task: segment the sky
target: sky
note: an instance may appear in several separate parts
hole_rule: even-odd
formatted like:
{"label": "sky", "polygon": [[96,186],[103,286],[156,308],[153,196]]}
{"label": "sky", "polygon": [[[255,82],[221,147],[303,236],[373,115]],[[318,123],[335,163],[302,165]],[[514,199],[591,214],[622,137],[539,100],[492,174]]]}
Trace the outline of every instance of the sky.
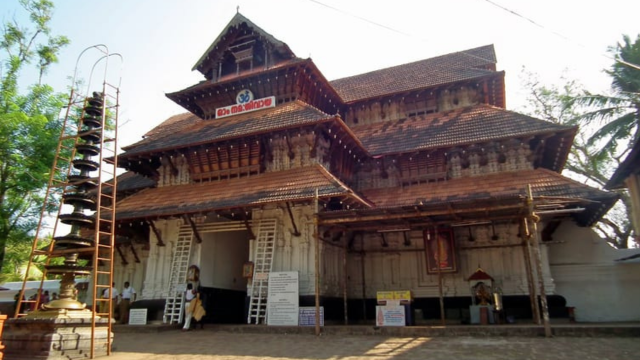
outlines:
{"label": "sky", "polygon": [[[187,111],[166,98],[165,94],[181,90],[202,80],[203,76],[191,68],[238,11],[259,27],[287,44],[298,57],[311,58],[327,79],[331,80],[494,43],[498,60],[497,68],[506,72],[507,109],[522,111],[528,91],[522,85],[521,69],[536,73],[545,85],[560,84],[563,74],[579,80],[591,92],[608,92],[610,81],[602,70],[611,66],[612,60],[606,56],[608,47],[620,41],[623,33],[635,38],[640,31],[640,1],[624,0],[594,1],[574,0],[396,0],[392,1],[348,0],[54,0],[56,8],[51,25],[54,35],[66,35],[72,42],[60,53],[60,62],[52,66],[43,81],[61,92],[69,86],[79,54],[89,46],[105,44],[111,53],[121,53],[124,62],[110,61],[107,82],[120,85],[119,148],[141,140],[142,135],[169,117]],[[0,0],[0,21],[16,20],[26,25],[26,17],[17,0]],[[77,67],[79,75],[86,81],[98,52],[88,51]],[[36,82],[35,69],[21,73],[21,84]],[[101,73],[90,82],[96,84],[102,82]]]}

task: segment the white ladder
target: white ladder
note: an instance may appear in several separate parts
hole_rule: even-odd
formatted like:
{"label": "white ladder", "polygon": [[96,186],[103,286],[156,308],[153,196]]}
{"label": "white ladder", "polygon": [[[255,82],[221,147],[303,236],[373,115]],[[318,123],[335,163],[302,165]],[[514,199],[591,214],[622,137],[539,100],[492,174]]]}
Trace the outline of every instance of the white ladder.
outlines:
{"label": "white ladder", "polygon": [[271,272],[272,268],[277,225],[277,219],[261,219],[255,244],[254,255],[254,270],[250,292],[250,302],[247,323],[253,323],[258,324],[261,322],[266,323],[267,306],[268,284],[269,273]]}
{"label": "white ladder", "polygon": [[184,293],[186,290],[187,275],[189,264],[193,235],[192,229],[188,226],[182,226],[179,231],[178,238],[174,250],[171,264],[169,290],[166,299],[163,320],[164,323],[172,324],[176,323],[181,324],[183,317]]}

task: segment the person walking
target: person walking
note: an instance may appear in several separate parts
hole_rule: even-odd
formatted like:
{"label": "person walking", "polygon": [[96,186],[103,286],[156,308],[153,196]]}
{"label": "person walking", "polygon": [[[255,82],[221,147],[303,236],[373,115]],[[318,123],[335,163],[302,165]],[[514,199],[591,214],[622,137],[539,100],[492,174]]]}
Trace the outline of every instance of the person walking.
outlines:
{"label": "person walking", "polygon": [[130,284],[128,281],[124,283],[124,287],[122,291],[120,305],[120,319],[121,324],[128,324],[129,318],[129,311],[131,303],[136,300],[136,292],[134,288],[130,286]]}

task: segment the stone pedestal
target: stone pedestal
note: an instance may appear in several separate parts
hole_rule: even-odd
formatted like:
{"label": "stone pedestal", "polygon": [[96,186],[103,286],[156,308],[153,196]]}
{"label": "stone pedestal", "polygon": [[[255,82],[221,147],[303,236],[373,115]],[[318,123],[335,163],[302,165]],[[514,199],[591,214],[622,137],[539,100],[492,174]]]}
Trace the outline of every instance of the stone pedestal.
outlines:
{"label": "stone pedestal", "polygon": [[[50,310],[46,311],[36,311],[23,318],[7,320],[3,340],[5,347],[4,360],[40,359],[55,360],[88,359],[91,355],[91,326],[93,314],[90,310]],[[108,339],[113,340],[113,333],[108,333],[108,318],[97,318],[94,334],[94,357],[107,355]]]}
{"label": "stone pedestal", "polygon": [[[0,315],[0,339],[1,341],[2,337],[2,334],[4,326],[4,322],[6,321],[7,317],[7,315]],[[0,360],[4,359],[3,358],[3,351],[5,347],[2,343],[0,340],[0,342]]]}
{"label": "stone pedestal", "polygon": [[[493,313],[493,306],[489,305],[471,305],[470,308],[470,324],[491,324],[495,323]],[[483,322],[481,314],[486,314]]]}

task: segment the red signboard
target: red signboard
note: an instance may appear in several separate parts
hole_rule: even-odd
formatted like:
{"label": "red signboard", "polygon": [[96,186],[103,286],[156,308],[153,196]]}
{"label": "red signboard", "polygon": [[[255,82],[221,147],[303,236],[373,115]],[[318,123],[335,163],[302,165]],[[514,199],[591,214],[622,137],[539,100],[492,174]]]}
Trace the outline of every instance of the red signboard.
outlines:
{"label": "red signboard", "polygon": [[275,96],[269,97],[253,100],[240,104],[236,104],[216,109],[216,117],[217,119],[249,112],[268,108],[275,107],[276,103]]}

